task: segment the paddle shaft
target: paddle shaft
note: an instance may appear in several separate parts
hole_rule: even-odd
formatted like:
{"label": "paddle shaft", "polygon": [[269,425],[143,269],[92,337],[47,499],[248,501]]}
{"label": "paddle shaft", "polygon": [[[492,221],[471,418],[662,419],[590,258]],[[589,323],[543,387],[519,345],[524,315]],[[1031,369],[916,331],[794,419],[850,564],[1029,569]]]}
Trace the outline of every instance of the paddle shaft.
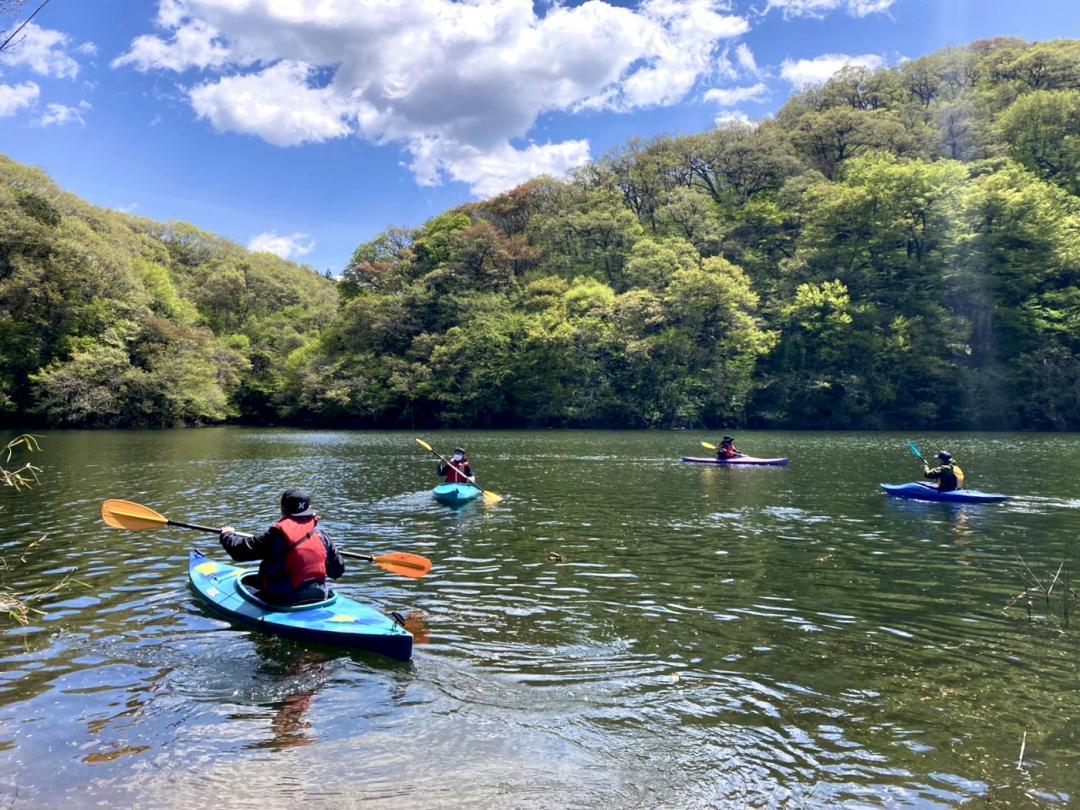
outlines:
{"label": "paddle shaft", "polygon": [[918,459],[922,462],[924,466],[928,466],[928,464],[917,446],[913,441],[909,440],[908,442],[909,448]]}
{"label": "paddle shaft", "polygon": [[[176,521],[168,520],[167,525],[212,533],[217,534],[221,534],[221,529]],[[345,551],[338,549],[338,552],[342,557],[374,562],[375,558],[370,555],[366,555],[353,552]],[[252,535],[246,533],[236,532],[237,536],[246,537],[251,537]]]}
{"label": "paddle shaft", "polygon": [[[143,505],[123,500],[111,499],[105,501],[102,506],[102,518],[106,524],[115,528],[138,531],[168,526],[199,531],[219,535],[223,529],[169,519],[165,516]],[[376,557],[376,556],[337,550],[341,556],[373,563],[387,571],[412,578],[424,577],[431,569],[430,561],[417,555],[397,552]],[[237,537],[252,538],[252,534],[233,531]]]}

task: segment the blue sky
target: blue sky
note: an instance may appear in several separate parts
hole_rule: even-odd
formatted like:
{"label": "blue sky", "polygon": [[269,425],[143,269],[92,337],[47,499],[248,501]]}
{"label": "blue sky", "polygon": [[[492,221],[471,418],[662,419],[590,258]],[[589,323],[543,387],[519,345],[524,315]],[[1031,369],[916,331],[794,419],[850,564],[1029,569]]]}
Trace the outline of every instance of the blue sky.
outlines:
{"label": "blue sky", "polygon": [[383,0],[275,0],[50,0],[15,49],[0,56],[0,153],[46,170],[60,185],[93,203],[161,220],[176,219],[337,274],[357,246],[391,225],[414,226],[456,204],[499,191],[541,171],[558,174],[637,137],[698,132],[731,118],[759,118],[776,110],[800,83],[825,78],[847,60],[887,66],[944,47],[1000,35],[1036,40],[1080,36],[1078,0],[663,0],[548,3],[541,0]]}

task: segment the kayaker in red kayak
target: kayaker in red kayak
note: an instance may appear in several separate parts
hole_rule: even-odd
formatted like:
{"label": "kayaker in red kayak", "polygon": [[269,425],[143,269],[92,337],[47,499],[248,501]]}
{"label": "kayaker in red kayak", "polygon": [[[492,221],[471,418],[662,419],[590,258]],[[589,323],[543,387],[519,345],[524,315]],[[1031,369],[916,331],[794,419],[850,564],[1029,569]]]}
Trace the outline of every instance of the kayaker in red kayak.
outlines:
{"label": "kayaker in red kayak", "polygon": [[259,597],[279,605],[325,600],[328,595],[327,578],[337,579],[345,573],[344,562],[328,535],[317,527],[319,517],[313,513],[308,492],[301,488],[290,488],[283,493],[280,504],[282,519],[259,536],[238,535],[233,527],[227,526],[221,530],[220,543],[233,560],[240,562],[260,560],[258,575]]}
{"label": "kayaker in red kayak", "polygon": [[446,477],[446,483],[473,483],[475,478],[466,455],[466,449],[462,447],[457,447],[452,457],[449,464],[441,463],[438,468],[438,475]]}
{"label": "kayaker in red kayak", "polygon": [[942,465],[931,469],[925,460],[923,460],[924,477],[939,481],[937,488],[939,492],[950,492],[964,487],[964,474],[961,468],[953,460],[951,453],[945,451],[941,451],[936,454]]}
{"label": "kayaker in red kayak", "polygon": [[744,455],[735,447],[733,437],[729,436],[724,436],[721,443],[717,449],[717,459],[722,460],[740,457]]}

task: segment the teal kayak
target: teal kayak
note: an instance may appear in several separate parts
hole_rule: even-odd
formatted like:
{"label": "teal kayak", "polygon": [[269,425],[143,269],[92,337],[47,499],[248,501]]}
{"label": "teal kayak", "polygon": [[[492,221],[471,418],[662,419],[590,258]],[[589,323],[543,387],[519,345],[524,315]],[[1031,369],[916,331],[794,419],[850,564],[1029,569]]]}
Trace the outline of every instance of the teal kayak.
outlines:
{"label": "teal kayak", "polygon": [[189,560],[189,577],[193,590],[211,608],[223,616],[239,624],[278,636],[379,654],[404,662],[411,658],[413,637],[401,624],[373,608],[335,593],[324,601],[293,606],[273,605],[259,598],[252,584],[244,581],[254,577],[252,569],[213,561],[197,550],[192,550]]}
{"label": "teal kayak", "polygon": [[441,503],[449,505],[460,505],[476,499],[482,491],[476,487],[468,484],[454,483],[447,483],[435,487],[432,492],[434,498]]}
{"label": "teal kayak", "polygon": [[947,492],[939,492],[935,486],[918,482],[913,482],[898,485],[880,484],[882,490],[888,495],[894,497],[930,501],[964,503],[996,503],[1008,500],[1008,496],[994,493],[988,493],[977,490],[959,489]]}

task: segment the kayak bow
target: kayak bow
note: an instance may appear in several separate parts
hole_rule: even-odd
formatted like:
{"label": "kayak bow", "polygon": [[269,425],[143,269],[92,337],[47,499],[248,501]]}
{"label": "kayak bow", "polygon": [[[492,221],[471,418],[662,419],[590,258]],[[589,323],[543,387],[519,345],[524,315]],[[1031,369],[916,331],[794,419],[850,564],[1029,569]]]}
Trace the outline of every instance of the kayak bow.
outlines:
{"label": "kayak bow", "polygon": [[482,491],[472,485],[457,483],[445,483],[434,488],[431,493],[435,499],[441,503],[453,506],[460,505],[475,500]]}

